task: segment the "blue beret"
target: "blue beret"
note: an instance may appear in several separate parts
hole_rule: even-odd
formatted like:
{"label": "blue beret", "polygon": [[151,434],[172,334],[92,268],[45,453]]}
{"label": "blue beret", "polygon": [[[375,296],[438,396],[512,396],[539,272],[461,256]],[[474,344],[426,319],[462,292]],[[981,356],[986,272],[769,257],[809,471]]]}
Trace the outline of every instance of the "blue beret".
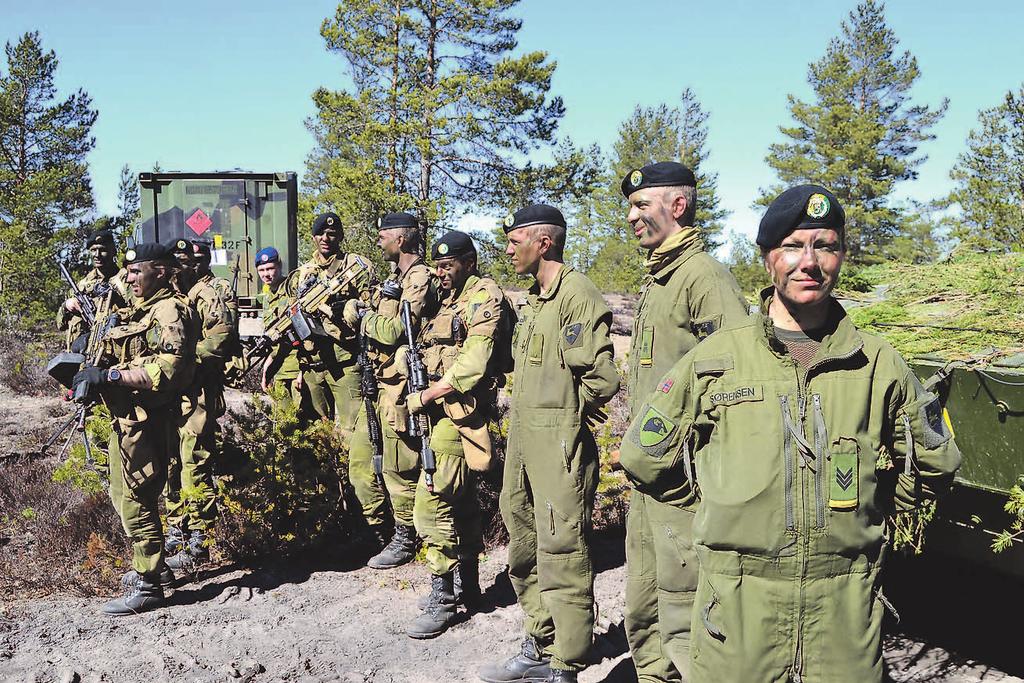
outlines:
{"label": "blue beret", "polygon": [[260,250],[255,256],[254,262],[256,266],[258,266],[273,262],[280,262],[279,252],[271,245]]}
{"label": "blue beret", "polygon": [[111,230],[107,229],[98,229],[89,234],[86,241],[86,248],[96,245],[114,245],[114,236]]}
{"label": "blue beret", "polygon": [[185,253],[192,254],[194,251],[189,241],[183,238],[175,238],[165,243],[166,248],[170,254]]}
{"label": "blue beret", "polygon": [[378,229],[383,230],[399,228],[414,228],[418,227],[418,219],[411,214],[404,212],[399,212],[395,213],[388,213],[379,218],[377,224]]}
{"label": "blue beret", "polygon": [[769,206],[760,223],[756,243],[766,249],[775,247],[785,236],[799,228],[831,228],[843,233],[845,226],[845,212],[834,194],[822,186],[813,184],[805,184],[788,189],[779,195]]}
{"label": "blue beret", "polygon": [[556,225],[566,229],[566,224],[563,214],[557,209],[545,204],[534,204],[521,209],[513,214],[509,214],[503,221],[503,228],[506,234],[513,230],[533,225],[544,224]]}
{"label": "blue beret", "polygon": [[149,261],[157,261],[168,260],[173,256],[168,245],[157,242],[139,244],[127,250],[124,256],[124,265],[127,265]]}
{"label": "blue beret", "polygon": [[452,230],[446,233],[434,242],[432,247],[431,258],[435,260],[442,258],[458,257],[470,254],[476,254],[476,250],[472,240],[468,235],[462,232]]}
{"label": "blue beret", "polygon": [[633,192],[650,187],[679,186],[689,186],[696,187],[696,179],[692,170],[678,162],[656,162],[631,171],[621,181],[621,191],[627,199]]}
{"label": "blue beret", "polygon": [[333,228],[339,232],[343,232],[340,218],[333,212],[326,212],[317,216],[312,225],[312,234],[316,236],[322,233],[329,227]]}

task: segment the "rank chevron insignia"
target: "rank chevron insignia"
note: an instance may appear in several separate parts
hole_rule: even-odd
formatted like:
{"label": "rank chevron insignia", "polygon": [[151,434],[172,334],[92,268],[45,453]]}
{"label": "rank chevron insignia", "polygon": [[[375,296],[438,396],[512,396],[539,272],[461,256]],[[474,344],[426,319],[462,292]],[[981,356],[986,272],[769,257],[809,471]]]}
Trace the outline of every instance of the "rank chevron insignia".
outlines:
{"label": "rank chevron insignia", "polygon": [[853,469],[851,468],[844,471],[837,468],[836,473],[836,483],[844,490],[848,490],[853,482]]}

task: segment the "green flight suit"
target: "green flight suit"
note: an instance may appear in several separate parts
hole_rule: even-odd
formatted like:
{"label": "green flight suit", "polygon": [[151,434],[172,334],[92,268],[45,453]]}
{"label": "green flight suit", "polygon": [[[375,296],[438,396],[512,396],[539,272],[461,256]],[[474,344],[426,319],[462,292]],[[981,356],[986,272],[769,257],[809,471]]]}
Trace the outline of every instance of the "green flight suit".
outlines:
{"label": "green flight suit", "polygon": [[593,632],[593,570],[588,539],[598,476],[598,450],[589,424],[596,411],[613,397],[620,386],[609,335],[611,314],[595,286],[585,276],[563,265],[548,291],[541,292],[536,282],[517,306],[518,319],[512,341],[515,368],[509,416],[509,431],[499,508],[509,532],[509,574],[519,602],[526,615],[525,628],[543,652],[551,657],[551,667],[577,671],[585,666]]}
{"label": "green flight suit", "polygon": [[[881,338],[858,331],[834,299],[825,335],[808,369],[793,361],[766,314],[754,316],[745,324],[719,331],[680,360],[640,408],[624,439],[620,460],[637,487],[660,500],[690,500],[695,480],[701,497],[692,529],[699,562],[698,592],[692,613],[691,680],[698,683],[714,681],[803,681],[807,683],[861,683],[882,680],[880,573],[887,545],[887,519],[938,495],[949,486],[961,459],[935,396],[926,391],[898,353]],[[762,293],[762,311],[767,311],[773,288]]]}
{"label": "green flight suit", "polygon": [[[480,513],[475,494],[476,476],[466,458],[459,429],[449,413],[456,401],[476,416],[477,427],[486,430],[486,423],[493,418],[499,383],[504,381],[500,359],[507,357],[512,327],[511,310],[500,288],[491,278],[471,275],[460,292],[446,291],[437,314],[424,325],[418,339],[428,374],[452,386],[456,391],[437,403],[424,407],[431,421],[431,447],[435,456],[437,470],[433,477],[433,492],[428,491],[422,473],[415,492],[414,513],[415,528],[426,549],[426,563],[432,574],[443,575],[453,570],[461,557],[475,557],[483,550]],[[461,412],[455,417],[464,423]]]}
{"label": "green flight suit", "polygon": [[[359,376],[355,358],[358,351],[355,332],[344,323],[339,314],[330,316],[321,316],[319,321],[322,325],[325,335],[316,335],[302,342],[302,349],[297,353],[302,379],[302,406],[308,406],[311,412],[303,414],[306,419],[321,418],[333,419],[343,435],[343,442],[347,445],[355,428],[356,415],[361,404],[359,397]],[[358,261],[369,264],[367,260],[353,253],[325,257],[314,251],[313,258],[288,275],[284,288],[288,297],[295,297],[300,287],[312,277],[327,279],[343,271]],[[338,295],[339,300],[365,297],[365,291],[354,283]]]}
{"label": "green flight suit", "polygon": [[180,416],[177,426],[180,443],[178,455],[170,460],[165,495],[168,525],[193,532],[203,532],[213,526],[217,517],[215,468],[219,425],[217,421],[225,413],[224,390],[224,374],[225,364],[237,339],[237,306],[233,304],[230,283],[207,272],[189,288],[186,298],[196,312],[200,326],[200,336],[196,346],[196,366],[192,384],[181,398]]}
{"label": "green flight suit", "polygon": [[154,578],[162,566],[164,541],[159,509],[159,497],[166,480],[169,460],[177,452],[179,443],[175,429],[175,421],[168,418],[179,410],[181,396],[192,382],[199,323],[188,301],[166,288],[120,312],[122,324],[111,329],[106,335],[101,365],[122,370],[144,368],[153,383],[151,390],[134,390],[114,385],[104,385],[102,396],[112,415],[112,432],[109,442],[110,496],[133,548],[132,567],[139,573]]}
{"label": "green flight suit", "polygon": [[[414,527],[414,506],[419,473],[419,443],[407,434],[408,413],[405,402],[406,371],[396,353],[405,343],[400,307],[402,301],[409,301],[413,327],[417,327],[423,318],[429,318],[436,310],[438,285],[435,277],[423,260],[418,260],[401,273],[395,271],[390,279],[399,281],[402,288],[401,300],[397,301],[383,297],[379,287],[371,297],[371,310],[362,318],[361,329],[371,342],[373,362],[379,383],[378,411],[383,435],[383,474],[396,524]],[[359,410],[361,415],[350,453],[350,479],[368,525],[385,523],[385,505],[383,492],[372,469],[372,450],[367,431],[364,410]]]}
{"label": "green flight suit", "polygon": [[[96,310],[100,312],[109,291],[110,301],[107,313],[112,313],[118,309],[130,304],[134,298],[126,279],[127,271],[124,267],[109,276],[94,268],[76,283],[79,290],[91,299]],[[70,350],[72,344],[86,331],[84,318],[79,314],[70,312],[61,304],[57,316],[57,329],[65,332],[65,349]],[[74,295],[70,288],[67,293],[68,299]],[[109,289],[105,287],[100,285],[109,285]]]}
{"label": "green flight suit", "polygon": [[[697,559],[692,547],[691,528],[694,511],[690,506],[677,506],[633,489],[627,519],[625,629],[639,681],[666,682],[684,680],[689,669],[690,613],[697,584]],[[650,257],[632,330],[627,388],[631,416],[678,359],[717,329],[743,321],[747,316],[747,308],[734,277],[723,265],[705,252],[698,232],[689,227],[668,238]]]}

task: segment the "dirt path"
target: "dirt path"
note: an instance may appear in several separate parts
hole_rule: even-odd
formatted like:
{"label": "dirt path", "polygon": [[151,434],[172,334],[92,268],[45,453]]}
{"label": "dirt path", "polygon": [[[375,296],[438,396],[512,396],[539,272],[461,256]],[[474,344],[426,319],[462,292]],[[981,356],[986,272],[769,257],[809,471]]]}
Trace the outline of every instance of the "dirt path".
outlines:
{"label": "dirt path", "polygon": [[[51,681],[204,681],[340,681],[346,683],[430,683],[477,680],[474,674],[480,664],[515,653],[522,634],[522,613],[515,604],[512,589],[503,575],[505,552],[500,548],[488,557],[481,570],[489,606],[433,641],[416,641],[404,636],[404,627],[416,614],[415,602],[425,589],[423,566],[414,565],[383,573],[364,568],[324,567],[306,571],[283,567],[254,571],[222,571],[178,588],[171,607],[132,618],[111,619],[98,613],[103,600],[54,597],[5,605],[0,612],[0,681],[36,682]],[[599,614],[595,652],[602,659],[580,676],[583,683],[635,681],[621,628],[624,572],[618,552],[608,543],[600,555],[608,558],[595,583]],[[886,658],[893,681],[1022,681],[981,663],[963,659],[909,637],[894,636],[886,639]]]}

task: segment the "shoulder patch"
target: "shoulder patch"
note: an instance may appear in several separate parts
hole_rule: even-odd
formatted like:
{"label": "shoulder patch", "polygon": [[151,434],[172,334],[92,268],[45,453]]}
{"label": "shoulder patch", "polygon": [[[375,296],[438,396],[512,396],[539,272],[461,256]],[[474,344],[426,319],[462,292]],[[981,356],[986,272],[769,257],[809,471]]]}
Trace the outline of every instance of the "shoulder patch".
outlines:
{"label": "shoulder patch", "polygon": [[700,341],[704,340],[716,331],[720,326],[721,316],[715,316],[711,318],[692,322],[691,326],[693,334]]}
{"label": "shoulder patch", "polygon": [[953,436],[947,426],[942,405],[937,396],[921,407],[921,423],[924,428],[923,441],[926,448],[933,449],[943,444]]}
{"label": "shoulder patch", "polygon": [[734,363],[731,356],[725,356],[725,357],[696,360],[694,363],[694,371],[697,376],[701,376],[709,374],[720,374],[734,369]]}
{"label": "shoulder patch", "polygon": [[565,327],[563,332],[566,348],[571,348],[579,345],[582,341],[582,323],[576,322]]}
{"label": "shoulder patch", "polygon": [[639,413],[640,418],[634,421],[630,427],[627,439],[649,455],[660,458],[665,454],[670,443],[670,438],[676,429],[676,425],[663,413],[651,406],[645,405],[643,411]]}

